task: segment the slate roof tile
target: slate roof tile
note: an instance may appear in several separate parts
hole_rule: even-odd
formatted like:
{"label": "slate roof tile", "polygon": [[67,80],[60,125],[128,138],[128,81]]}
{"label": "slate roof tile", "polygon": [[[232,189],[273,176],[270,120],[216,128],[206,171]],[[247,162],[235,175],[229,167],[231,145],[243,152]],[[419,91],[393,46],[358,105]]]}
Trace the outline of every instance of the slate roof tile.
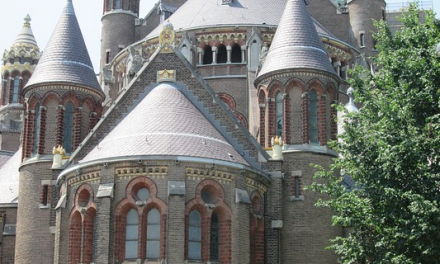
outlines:
{"label": "slate roof tile", "polygon": [[96,76],[81,32],[71,1],[67,1],[67,4],[54,30],[43,54],[32,76],[26,85],[25,89],[38,84],[45,84],[51,82],[57,82],[77,85],[81,85],[92,88],[102,94],[103,93]]}
{"label": "slate roof tile", "polygon": [[313,20],[307,10],[305,5],[304,0],[288,0],[275,35],[261,70],[258,74],[257,80],[266,75],[276,71],[294,69],[309,69],[323,71],[336,76],[336,73],[329,61],[328,56],[325,50],[321,39],[318,34]]}
{"label": "slate roof tile", "polygon": [[170,83],[162,83],[149,92],[112,130],[80,163],[88,162],[96,160],[104,160],[108,158],[138,156],[183,156],[204,158],[227,161],[231,161],[227,153],[231,153],[237,159],[233,162],[249,165],[247,162],[191,102],[186,98],[184,94]]}

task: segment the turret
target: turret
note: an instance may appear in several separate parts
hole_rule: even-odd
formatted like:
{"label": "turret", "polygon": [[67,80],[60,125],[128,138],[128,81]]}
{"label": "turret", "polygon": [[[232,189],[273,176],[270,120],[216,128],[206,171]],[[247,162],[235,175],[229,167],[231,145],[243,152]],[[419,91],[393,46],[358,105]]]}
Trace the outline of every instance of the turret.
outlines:
{"label": "turret", "polygon": [[283,138],[285,145],[302,144],[325,145],[327,141],[333,138],[336,130],[336,124],[331,117],[334,113],[330,108],[331,102],[337,99],[337,90],[340,80],[331,64],[321,39],[316,30],[312,19],[307,10],[303,0],[289,0],[263,65],[254,83],[257,88],[260,108],[260,127],[259,142],[264,146],[269,147],[270,139],[276,136]]}
{"label": "turret", "polygon": [[[270,48],[254,83],[257,88],[260,120],[259,143],[268,148],[272,146],[272,158],[269,162],[280,164],[283,175],[273,173],[276,192],[267,194],[268,204],[280,206],[283,211],[269,210],[267,219],[272,225],[266,225],[267,230],[276,230],[276,232],[267,232],[265,240],[274,241],[268,245],[268,251],[279,251],[278,263],[318,263],[317,256],[327,262],[336,263],[336,257],[324,249],[331,238],[342,233],[340,229],[331,227],[331,212],[313,208],[318,198],[317,194],[301,188],[312,183],[314,170],[310,167],[310,162],[327,168],[336,154],[327,148],[327,141],[336,138],[337,125],[335,121],[336,111],[330,106],[338,97],[338,90],[341,80],[332,66],[321,39],[306,8],[305,0],[288,0]],[[313,249],[303,241],[305,237],[314,245]],[[282,176],[282,181],[274,179]],[[319,214],[319,218],[314,217]]]}
{"label": "turret", "polygon": [[53,263],[53,255],[55,226],[55,208],[59,193],[54,182],[60,170],[52,169],[54,145],[62,149],[64,159],[72,154],[100,118],[101,106],[104,96],[96,77],[74,11],[72,1],[68,0],[56,27],[36,68],[31,78],[23,90],[26,106],[22,157],[23,163],[20,169],[19,191],[20,203],[18,214],[15,263]]}
{"label": "turret", "polygon": [[139,15],[139,0],[104,0],[104,6],[102,19],[101,51],[101,61],[100,65],[101,71],[106,64],[110,63],[113,58],[124,48],[135,42],[135,22]]}
{"label": "turret", "polygon": [[373,38],[373,33],[376,29],[373,23],[382,19],[386,20],[386,2],[383,0],[374,0],[368,1],[356,0],[347,1],[348,10],[352,34],[353,34],[352,41],[350,44],[359,49],[364,58],[368,59],[369,57],[376,56],[377,52],[375,48],[375,42]]}
{"label": "turret", "polygon": [[22,118],[23,104],[22,89],[27,83],[32,74],[41,55],[32,31],[30,24],[31,19],[28,14],[24,19],[24,23],[21,31],[9,50],[6,50],[3,56],[3,66],[1,72],[2,80],[1,84],[0,117],[0,149],[5,150],[14,151],[18,150],[20,142],[20,136],[22,128]]}

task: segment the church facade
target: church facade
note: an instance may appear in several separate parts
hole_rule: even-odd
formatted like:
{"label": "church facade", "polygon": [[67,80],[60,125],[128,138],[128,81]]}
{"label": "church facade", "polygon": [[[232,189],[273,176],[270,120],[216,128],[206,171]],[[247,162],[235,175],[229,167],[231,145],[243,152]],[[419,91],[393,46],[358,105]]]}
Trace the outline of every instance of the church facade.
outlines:
{"label": "church facade", "polygon": [[2,125],[0,184],[0,263],[252,263],[337,263],[337,256],[325,249],[330,239],[345,232],[342,227],[331,227],[331,211],[313,206],[317,200],[324,197],[303,188],[313,182],[314,169],[310,163],[328,167],[337,153],[327,147],[327,142],[336,138],[338,132],[335,103],[353,104],[347,92],[348,69],[360,64],[372,68],[368,58],[375,53],[372,37],[372,19],[384,19],[385,2],[381,0],[366,1],[300,0],[167,0],[159,1],[145,18],[139,18],[139,0],[104,0],[101,39],[101,63],[99,78],[95,75],[76,17],[73,2],[68,0],[43,54],[39,50],[31,31],[28,17],[14,45],[3,56],[0,120]]}

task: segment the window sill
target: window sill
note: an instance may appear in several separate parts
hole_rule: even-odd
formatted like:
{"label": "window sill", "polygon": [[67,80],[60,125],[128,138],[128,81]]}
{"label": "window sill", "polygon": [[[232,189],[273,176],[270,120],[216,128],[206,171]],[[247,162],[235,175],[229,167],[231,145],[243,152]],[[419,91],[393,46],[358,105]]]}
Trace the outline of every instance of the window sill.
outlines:
{"label": "window sill", "polygon": [[51,208],[51,204],[49,203],[45,205],[43,204],[39,204],[39,209],[50,209]]}
{"label": "window sill", "polygon": [[297,197],[293,196],[291,196],[289,197],[289,201],[293,202],[304,201],[304,197],[305,196],[301,195]]}

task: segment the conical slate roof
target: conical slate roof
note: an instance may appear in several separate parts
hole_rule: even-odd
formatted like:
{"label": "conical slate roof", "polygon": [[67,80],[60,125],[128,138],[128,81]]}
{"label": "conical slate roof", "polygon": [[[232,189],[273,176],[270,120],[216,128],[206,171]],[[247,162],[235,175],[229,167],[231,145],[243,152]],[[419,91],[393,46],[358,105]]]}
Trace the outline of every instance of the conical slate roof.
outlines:
{"label": "conical slate roof", "polygon": [[31,19],[29,15],[28,15],[24,18],[25,22],[26,23],[24,23],[21,31],[15,40],[13,44],[13,45],[17,45],[26,44],[32,45],[37,47],[37,43],[32,31],[30,24]]}
{"label": "conical slate roof", "polygon": [[329,61],[328,56],[323,46],[322,41],[317,32],[312,19],[306,8],[304,0],[288,0],[277,30],[264,63],[258,75],[256,82],[271,73],[292,69],[308,69],[321,71],[336,75],[334,70]]}
{"label": "conical slate roof", "polygon": [[27,84],[25,89],[35,85],[51,83],[55,82],[78,85],[89,87],[103,94],[96,77],[93,68],[74,10],[72,1],[68,0],[61,16],[41,58],[31,78]]}
{"label": "conical slate roof", "polygon": [[181,156],[195,158],[203,158],[238,163],[249,166],[247,162],[221,134],[214,126],[173,83],[162,83],[146,93],[126,116],[103,139],[80,163],[113,159],[146,156]]}

